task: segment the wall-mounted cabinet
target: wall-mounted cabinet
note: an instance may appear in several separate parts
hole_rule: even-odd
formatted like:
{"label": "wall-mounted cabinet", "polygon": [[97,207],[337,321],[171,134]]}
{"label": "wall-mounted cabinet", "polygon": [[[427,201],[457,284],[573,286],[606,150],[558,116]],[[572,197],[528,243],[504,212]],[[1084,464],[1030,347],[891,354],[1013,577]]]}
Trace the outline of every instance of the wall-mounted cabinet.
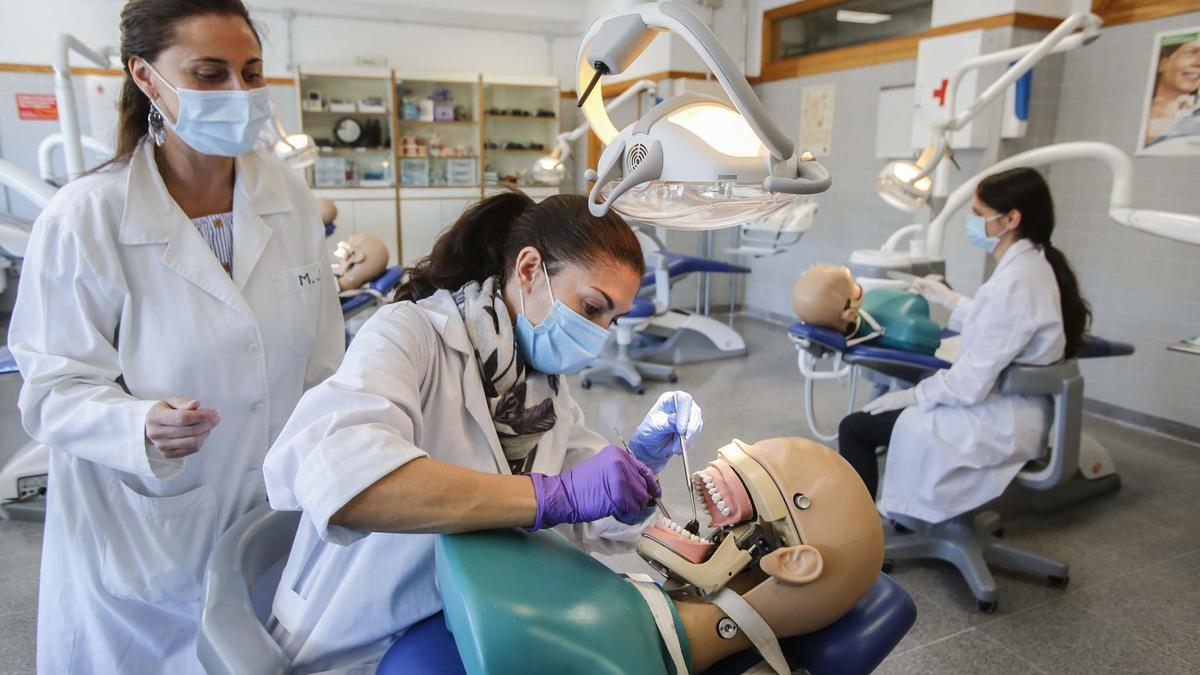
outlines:
{"label": "wall-mounted cabinet", "polygon": [[484,153],[485,161],[483,177],[485,185],[507,184],[522,187],[537,187],[541,185],[532,179],[532,168],[537,159],[551,152],[560,129],[558,113],[559,103],[559,86],[557,78],[530,78],[496,77],[484,75],[482,81],[484,108]]}
{"label": "wall-mounted cabinet", "polygon": [[559,91],[557,78],[495,77],[476,73],[454,74],[356,68],[299,67],[299,105],[302,130],[313,137],[321,151],[317,162],[306,174],[317,195],[332,199],[339,208],[338,229],[330,245],[356,232],[370,233],[385,243],[391,254],[390,264],[410,265],[429,253],[438,234],[454,222],[469,205],[509,184],[522,188],[538,201],[558,191],[557,187],[540,185],[531,180],[534,161],[551,151],[559,128]]}
{"label": "wall-mounted cabinet", "polygon": [[394,184],[393,142],[395,105],[391,71],[352,69],[344,72],[300,67],[298,88],[301,124],[304,132],[313,138],[320,151],[317,161],[308,171],[310,184],[319,188],[387,187]]}

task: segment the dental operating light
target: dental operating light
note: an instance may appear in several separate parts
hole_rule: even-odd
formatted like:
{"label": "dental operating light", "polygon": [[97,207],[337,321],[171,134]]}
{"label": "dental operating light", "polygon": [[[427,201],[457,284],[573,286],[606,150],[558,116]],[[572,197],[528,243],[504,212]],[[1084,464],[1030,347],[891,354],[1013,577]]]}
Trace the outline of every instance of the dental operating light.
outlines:
{"label": "dental operating light", "polygon": [[[611,208],[631,220],[674,229],[709,230],[743,224],[787,206],[799,196],[824,192],[832,185],[828,172],[809,153],[796,150],[791,140],[772,122],[755,93],[710,29],[690,11],[673,2],[645,3],[595,20],[582,41],[578,59],[578,90],[583,93],[579,104],[594,132],[606,146],[595,170],[588,170],[588,179],[595,182],[588,199],[591,213],[601,217]],[[603,104],[602,77],[624,73],[660,31],[674,33],[692,47],[714,74],[732,102],[688,92],[665,100],[623,130],[618,132]]]}
{"label": "dental operating light", "polygon": [[1112,184],[1109,196],[1108,215],[1118,224],[1171,240],[1200,246],[1200,216],[1137,208],[1133,208],[1133,165],[1129,157],[1115,146],[1098,142],[1069,142],[1036,148],[1000,161],[967,181],[951,193],[944,208],[928,226],[927,249],[930,256],[941,256],[946,223],[958,210],[969,203],[979,182],[987,176],[1018,167],[1046,165],[1064,161],[1093,160],[1103,163],[1112,174]]}
{"label": "dental operating light", "polygon": [[319,152],[312,137],[306,134],[288,134],[279,117],[278,106],[272,101],[270,105],[272,113],[269,123],[264,125],[258,137],[272,153],[281,161],[290,167],[296,169],[301,169],[314,164]]}
{"label": "dental operating light", "polygon": [[[901,160],[890,162],[879,175],[876,184],[877,193],[890,205],[910,213],[916,211],[927,202],[933,191],[933,173],[943,159],[952,155],[950,140],[952,134],[960,130],[1009,87],[1048,55],[1072,50],[1089,44],[1099,37],[1102,20],[1096,14],[1081,12],[1069,16],[1038,43],[985,54],[963,61],[948,80],[946,98],[946,116],[932,125],[933,142],[923,150],[917,161]],[[969,72],[984,66],[1012,63],[1006,72],[994,82],[965,110],[956,113],[956,97],[962,78]]]}
{"label": "dental operating light", "polygon": [[[571,152],[571,144],[579,139],[590,127],[590,123],[586,121],[570,131],[562,133],[555,137],[552,153],[536,159],[531,174],[536,182],[552,185],[559,185],[566,176],[565,162],[569,159]],[[644,79],[636,82],[606,105],[606,111],[613,111],[628,101],[645,92],[653,94],[657,93],[657,83],[651,80]]]}

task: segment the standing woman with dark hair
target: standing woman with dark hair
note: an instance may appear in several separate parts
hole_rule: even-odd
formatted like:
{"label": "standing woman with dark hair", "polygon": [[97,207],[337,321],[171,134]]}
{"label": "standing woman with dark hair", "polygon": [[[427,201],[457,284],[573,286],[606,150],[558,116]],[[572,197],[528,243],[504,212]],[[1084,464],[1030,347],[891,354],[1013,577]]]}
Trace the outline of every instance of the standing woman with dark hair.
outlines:
{"label": "standing woman with dark hair", "polygon": [[655,475],[680,448],[678,437],[694,438],[701,428],[700,408],[682,391],[662,396],[630,440],[631,456],[588,429],[562,375],[579,371],[598,355],[607,340],[609,325],[629,310],[643,278],[643,255],[635,235],[619,216],[592,217],[583,196],[555,195],[537,204],[520,192],[506,192],[477,203],[437,240],[430,255],[413,269],[396,302],[379,310],[357,334],[336,374],[305,394],[263,466],[271,505],[304,513],[275,598],[271,631],[299,673],[375,664],[405,629],[443,609],[434,578],[434,534],[512,527],[539,529],[563,525],[564,533],[587,547],[632,548],[650,514],[648,499],[661,493]]}
{"label": "standing woman with dark hair", "polygon": [[881,513],[911,516],[933,524],[964,513],[999,496],[1027,462],[1045,454],[1044,438],[1051,419],[1051,404],[1045,397],[1004,395],[992,391],[1002,371],[1011,364],[1048,365],[1077,354],[1092,315],[1065,256],[1050,243],[1054,225],[1053,201],[1047,184],[1037,171],[1025,167],[986,176],[978,185],[967,221],[967,238],[998,261],[995,271],[972,298],[963,297],[938,281],[918,280],[912,289],[952,311],[948,327],[961,332],[961,352],[951,368],[937,372],[912,388],[883,395],[842,420],[839,432],[840,451],[864,479],[873,494],[878,486],[876,447],[888,446],[885,479],[879,502]]}
{"label": "standing woman with dark hair", "polygon": [[265,501],[261,461],[304,390],[333,371],[343,354],[342,324],[317,208],[308,188],[276,160],[251,151],[259,129],[269,116],[259,38],[240,0],[131,0],[121,12],[122,58],[126,69],[116,160],[60,189],[34,226],[12,323],[9,342],[24,379],[19,401],[27,433],[50,449],[50,473],[38,616],[38,670],[45,673],[199,672],[195,649],[205,562],[217,537],[241,515]]}

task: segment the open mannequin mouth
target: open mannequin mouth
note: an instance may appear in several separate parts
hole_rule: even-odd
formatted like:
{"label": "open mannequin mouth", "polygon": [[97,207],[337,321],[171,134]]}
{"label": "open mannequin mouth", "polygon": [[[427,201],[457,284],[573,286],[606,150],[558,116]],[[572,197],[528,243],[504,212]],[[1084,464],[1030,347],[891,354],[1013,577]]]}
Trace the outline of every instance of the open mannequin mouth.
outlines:
{"label": "open mannequin mouth", "polygon": [[[719,458],[691,476],[698,506],[709,518],[711,528],[726,528],[751,520],[754,516],[753,505],[744,485],[731,466]],[[717,547],[712,540],[691,534],[679,524],[661,515],[658,521],[645,529],[643,535],[658,542],[691,563],[700,564],[706,561]]]}
{"label": "open mannequin mouth", "polygon": [[727,527],[750,520],[754,515],[753,505],[744,485],[732,467],[725,461],[717,459],[692,475],[693,486],[698,497],[698,503],[710,518],[710,526],[715,527]]}
{"label": "open mannequin mouth", "polygon": [[664,516],[660,516],[658,521],[646,528],[642,535],[653,539],[690,562],[699,564],[705,561],[715,547],[714,543],[706,539],[690,533],[678,524]]}

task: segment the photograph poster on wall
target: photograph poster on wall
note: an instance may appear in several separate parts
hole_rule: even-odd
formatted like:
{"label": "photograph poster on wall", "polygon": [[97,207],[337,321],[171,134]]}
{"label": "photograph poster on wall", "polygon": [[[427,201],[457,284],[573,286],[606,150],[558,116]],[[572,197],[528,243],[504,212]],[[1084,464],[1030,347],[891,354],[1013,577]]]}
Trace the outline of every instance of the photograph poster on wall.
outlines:
{"label": "photograph poster on wall", "polygon": [[1200,26],[1161,32],[1154,37],[1150,71],[1136,153],[1141,156],[1171,156],[1200,155]]}

